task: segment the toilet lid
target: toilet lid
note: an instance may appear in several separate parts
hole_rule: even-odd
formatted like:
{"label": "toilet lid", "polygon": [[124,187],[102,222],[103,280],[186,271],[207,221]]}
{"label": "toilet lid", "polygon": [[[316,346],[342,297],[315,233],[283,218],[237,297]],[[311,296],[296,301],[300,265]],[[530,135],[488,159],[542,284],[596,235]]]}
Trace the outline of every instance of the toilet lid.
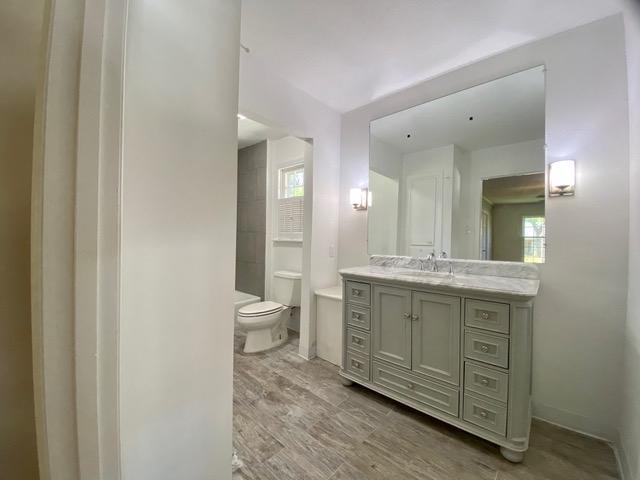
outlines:
{"label": "toilet lid", "polygon": [[238,314],[245,317],[265,315],[277,312],[278,311],[283,309],[283,305],[279,303],[271,301],[266,301],[264,302],[254,303],[243,307],[239,309]]}

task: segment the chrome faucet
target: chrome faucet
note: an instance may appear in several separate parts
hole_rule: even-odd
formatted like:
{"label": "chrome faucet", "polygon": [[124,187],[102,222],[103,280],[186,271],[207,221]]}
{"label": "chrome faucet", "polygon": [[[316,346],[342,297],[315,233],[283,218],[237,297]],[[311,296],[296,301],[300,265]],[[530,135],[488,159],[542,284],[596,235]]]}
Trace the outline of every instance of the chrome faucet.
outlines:
{"label": "chrome faucet", "polygon": [[435,252],[431,252],[433,253],[429,254],[426,261],[431,264],[431,271],[434,272],[438,272],[438,267],[437,265]]}

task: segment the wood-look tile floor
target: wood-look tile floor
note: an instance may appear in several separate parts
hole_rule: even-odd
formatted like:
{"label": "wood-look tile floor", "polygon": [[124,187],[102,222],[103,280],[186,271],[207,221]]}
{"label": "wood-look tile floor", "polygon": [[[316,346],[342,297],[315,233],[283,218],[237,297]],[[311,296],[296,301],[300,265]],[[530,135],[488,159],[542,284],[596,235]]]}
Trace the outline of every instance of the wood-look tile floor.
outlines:
{"label": "wood-look tile floor", "polygon": [[341,385],[336,367],[320,359],[307,361],[297,355],[298,339],[294,337],[283,347],[263,354],[247,355],[241,353],[243,338],[236,335],[234,377],[234,446],[245,466],[234,474],[233,480],[359,480],[368,479],[391,480],[509,480],[522,479],[563,480],[610,479],[619,478],[613,452],[607,444],[537,421],[533,425],[530,447],[522,464],[512,464],[501,458],[498,447],[359,386],[345,387]]}

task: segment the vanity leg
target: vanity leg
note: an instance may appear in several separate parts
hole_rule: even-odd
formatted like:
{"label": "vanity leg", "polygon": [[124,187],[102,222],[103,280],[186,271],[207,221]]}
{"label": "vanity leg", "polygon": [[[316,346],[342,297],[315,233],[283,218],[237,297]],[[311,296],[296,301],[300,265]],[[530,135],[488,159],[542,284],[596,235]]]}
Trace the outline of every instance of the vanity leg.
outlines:
{"label": "vanity leg", "polygon": [[520,452],[509,449],[505,447],[500,447],[500,452],[504,458],[510,462],[515,463],[519,463],[523,461],[525,452]]}
{"label": "vanity leg", "polygon": [[342,385],[348,387],[353,385],[353,381],[350,380],[346,378],[341,376],[340,378],[341,380]]}

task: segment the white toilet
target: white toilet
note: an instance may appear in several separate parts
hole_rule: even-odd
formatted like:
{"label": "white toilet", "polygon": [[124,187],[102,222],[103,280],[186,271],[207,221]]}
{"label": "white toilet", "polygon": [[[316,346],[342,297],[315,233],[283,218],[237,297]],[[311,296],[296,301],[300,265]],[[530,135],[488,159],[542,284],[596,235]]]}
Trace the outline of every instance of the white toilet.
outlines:
{"label": "white toilet", "polygon": [[252,353],[261,352],[278,346],[286,342],[288,337],[287,326],[290,308],[300,306],[301,295],[300,291],[301,281],[301,272],[283,271],[274,272],[272,283],[272,300],[246,305],[239,309],[236,318],[238,326],[247,334],[244,349],[244,353]]}

